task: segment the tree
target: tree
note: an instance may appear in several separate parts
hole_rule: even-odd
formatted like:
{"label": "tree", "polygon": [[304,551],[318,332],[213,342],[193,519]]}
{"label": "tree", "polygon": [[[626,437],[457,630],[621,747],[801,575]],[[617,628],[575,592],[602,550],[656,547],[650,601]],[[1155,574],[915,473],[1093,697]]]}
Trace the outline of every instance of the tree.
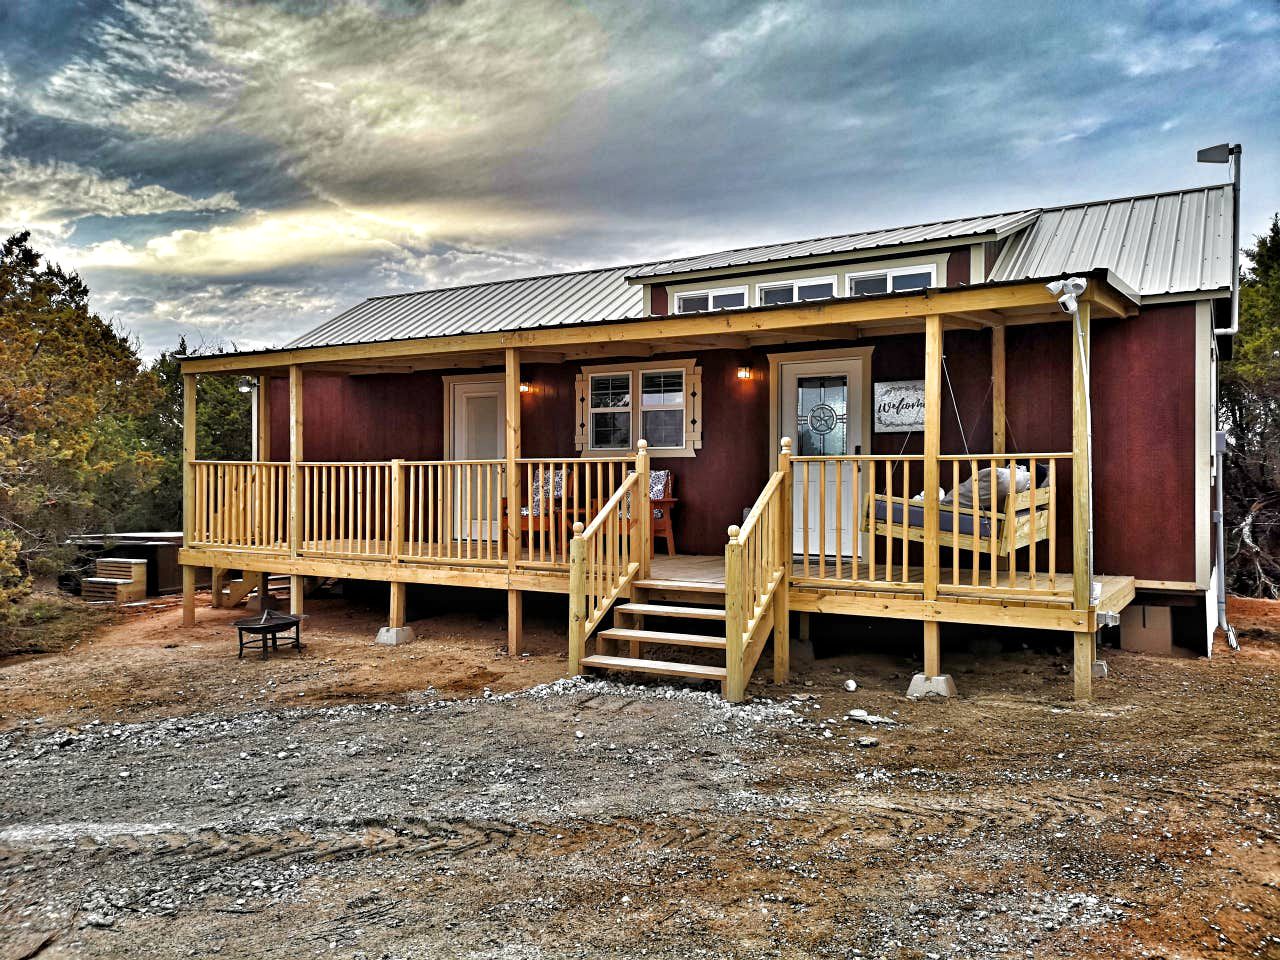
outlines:
{"label": "tree", "polygon": [[[182,526],[182,453],[183,381],[179,359],[188,353],[188,345],[184,337],[174,350],[162,353],[149,368],[158,385],[159,400],[138,425],[163,461],[159,469],[158,482],[152,489],[133,499],[129,509],[121,518],[117,530],[180,530]],[[197,382],[197,456],[205,459],[228,460],[248,460],[251,455],[251,402],[249,396],[238,389],[238,377],[200,376]],[[201,348],[200,353],[223,352],[223,345]]]}
{"label": "tree", "polygon": [[1280,598],[1280,214],[1274,215],[1267,233],[1257,237],[1254,247],[1243,251],[1252,264],[1242,277],[1240,293],[1240,329],[1234,343],[1232,359],[1222,365],[1220,380],[1220,426],[1228,431],[1230,439],[1225,464],[1224,513],[1230,540],[1228,547],[1228,572],[1230,589],[1239,594]]}
{"label": "tree", "polygon": [[55,573],[68,556],[63,545],[69,535],[96,527],[110,527],[121,503],[153,484],[162,458],[138,429],[138,422],[154,405],[159,395],[154,375],[143,370],[132,342],[89,309],[89,290],[79,276],[47,262],[29,244],[29,232],[11,235],[0,248],[0,594],[31,576]]}

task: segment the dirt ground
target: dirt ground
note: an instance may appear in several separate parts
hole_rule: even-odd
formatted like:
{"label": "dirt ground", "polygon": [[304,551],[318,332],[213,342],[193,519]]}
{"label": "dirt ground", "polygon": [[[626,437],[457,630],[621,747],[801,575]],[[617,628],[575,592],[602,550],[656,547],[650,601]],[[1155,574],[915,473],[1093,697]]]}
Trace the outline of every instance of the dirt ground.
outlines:
{"label": "dirt ground", "polygon": [[370,643],[380,618],[333,600],[313,603],[303,651],[236,660],[229,622],[244,612],[201,609],[197,628],[183,633],[174,603],[142,607],[61,653],[0,661],[0,958],[129,957],[786,957],[1280,957],[1280,750],[1274,717],[1280,697],[1280,604],[1236,603],[1242,650],[1217,649],[1214,659],[1165,659],[1105,651],[1111,673],[1089,706],[1072,704],[1066,654],[1049,647],[975,655],[943,647],[962,696],[952,701],[909,702],[902,695],[916,664],[910,651],[815,658],[797,642],[792,683],[782,689],[757,679],[751,703],[730,707],[704,689],[564,680],[564,627],[530,617],[530,656],[507,658],[502,623],[450,615],[414,623],[420,639],[395,649]]}

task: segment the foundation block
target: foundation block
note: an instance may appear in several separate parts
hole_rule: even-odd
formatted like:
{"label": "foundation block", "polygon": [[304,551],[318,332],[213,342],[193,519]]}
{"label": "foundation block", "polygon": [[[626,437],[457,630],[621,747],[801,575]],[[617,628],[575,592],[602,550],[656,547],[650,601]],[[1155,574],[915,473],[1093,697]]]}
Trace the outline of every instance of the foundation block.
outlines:
{"label": "foundation block", "polygon": [[933,696],[944,697],[953,697],[957,695],[957,689],[952,677],[948,675],[928,676],[922,673],[913,675],[906,697],[913,699],[920,699]]}
{"label": "foundation block", "polygon": [[379,629],[375,642],[385,645],[398,645],[410,642],[415,639],[414,631],[409,626],[393,627],[387,626]]}

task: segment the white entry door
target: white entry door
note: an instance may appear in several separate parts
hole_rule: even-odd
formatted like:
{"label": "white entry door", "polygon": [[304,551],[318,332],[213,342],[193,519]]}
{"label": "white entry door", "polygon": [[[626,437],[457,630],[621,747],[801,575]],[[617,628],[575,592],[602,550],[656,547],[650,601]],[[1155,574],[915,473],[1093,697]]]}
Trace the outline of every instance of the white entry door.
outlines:
{"label": "white entry door", "polygon": [[[451,431],[450,438],[450,460],[493,460],[505,457],[504,384],[501,379],[451,381],[450,386]],[[454,466],[453,489],[455,493],[453,506],[454,518],[453,529],[469,539],[497,540],[501,533],[499,498],[504,494],[497,483],[487,484],[487,491],[477,482],[472,490],[466,490],[467,470]],[[491,501],[487,508],[477,499],[487,495]],[[480,474],[473,470],[470,474],[474,480]]]}
{"label": "white entry door", "polygon": [[[862,406],[865,359],[857,356],[779,363],[780,385],[779,435],[792,437],[794,456],[837,456],[863,453]],[[802,464],[797,464],[793,472],[794,543],[797,554],[806,549],[812,558],[821,553],[852,557],[858,540],[851,463],[826,465],[825,474],[818,463],[810,463],[807,474]]]}

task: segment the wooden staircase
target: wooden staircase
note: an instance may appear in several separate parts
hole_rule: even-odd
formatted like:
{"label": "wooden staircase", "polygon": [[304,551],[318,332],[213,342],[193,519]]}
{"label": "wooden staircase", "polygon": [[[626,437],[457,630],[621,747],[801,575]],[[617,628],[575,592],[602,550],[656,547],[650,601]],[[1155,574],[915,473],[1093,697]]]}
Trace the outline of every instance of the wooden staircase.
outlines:
{"label": "wooden staircase", "polygon": [[146,560],[140,559],[103,557],[95,560],[95,575],[81,579],[81,596],[85,601],[121,603],[143,601],[146,597]]}
{"label": "wooden staircase", "polygon": [[[645,579],[632,582],[632,601],[613,606],[615,626],[596,632],[597,652],[582,659],[581,667],[602,670],[628,671],[722,682],[728,677],[724,660],[726,645],[725,631],[724,584],[656,579]],[[720,651],[716,665],[643,656],[646,647],[677,647]],[[648,618],[691,622],[689,630],[700,624],[716,633],[682,632],[646,628],[645,623]],[[628,656],[618,655],[625,647]]]}
{"label": "wooden staircase", "polygon": [[[773,636],[775,682],[785,682],[789,668],[789,586],[792,555],[790,441],[783,438],[778,465],[742,524],[728,527],[722,579],[718,582],[654,579],[651,572],[652,522],[647,443],[639,440],[636,471],[629,474],[589,523],[575,522],[569,553],[569,668],[575,674],[585,670],[629,671],[719,681],[726,700],[740,702],[767,641]],[[642,656],[645,647],[663,647],[686,651],[716,651],[717,664]],[[679,622],[681,629],[649,629],[645,622],[652,619]],[[604,618],[613,611],[613,626],[604,629]],[[596,652],[588,653],[588,645],[594,636]],[[628,656],[621,655],[620,645],[626,644]]]}

